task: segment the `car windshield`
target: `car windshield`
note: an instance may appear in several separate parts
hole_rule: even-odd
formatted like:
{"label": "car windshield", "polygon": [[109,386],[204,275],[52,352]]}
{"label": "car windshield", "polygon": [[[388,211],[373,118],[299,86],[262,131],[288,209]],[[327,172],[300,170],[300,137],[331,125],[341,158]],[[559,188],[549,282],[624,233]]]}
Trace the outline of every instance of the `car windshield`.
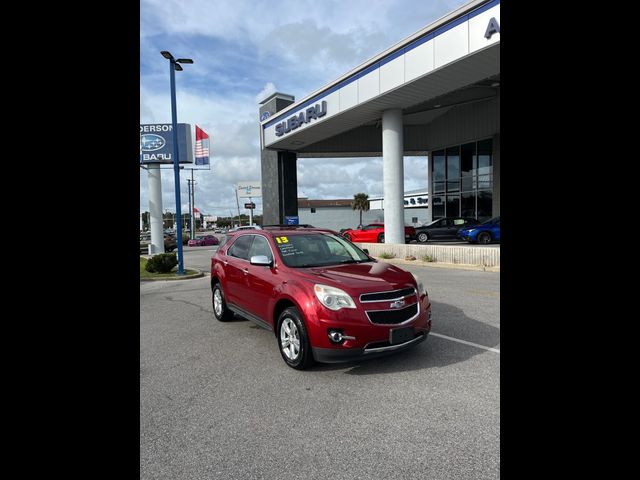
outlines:
{"label": "car windshield", "polygon": [[291,235],[275,236],[277,248],[284,264],[290,267],[299,268],[354,263],[359,263],[371,261],[369,257],[359,248],[342,238],[332,234],[324,233],[293,234]]}

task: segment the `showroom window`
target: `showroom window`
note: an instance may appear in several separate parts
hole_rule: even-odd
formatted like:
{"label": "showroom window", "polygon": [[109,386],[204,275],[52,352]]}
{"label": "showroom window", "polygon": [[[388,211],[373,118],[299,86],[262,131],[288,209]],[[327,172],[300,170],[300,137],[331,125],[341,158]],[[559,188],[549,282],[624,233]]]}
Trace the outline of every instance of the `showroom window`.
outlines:
{"label": "showroom window", "polygon": [[434,200],[432,214],[433,220],[447,216],[457,216],[472,217],[482,221],[491,218],[492,214],[493,173],[492,156],[492,138],[453,146],[432,152],[432,171]]}

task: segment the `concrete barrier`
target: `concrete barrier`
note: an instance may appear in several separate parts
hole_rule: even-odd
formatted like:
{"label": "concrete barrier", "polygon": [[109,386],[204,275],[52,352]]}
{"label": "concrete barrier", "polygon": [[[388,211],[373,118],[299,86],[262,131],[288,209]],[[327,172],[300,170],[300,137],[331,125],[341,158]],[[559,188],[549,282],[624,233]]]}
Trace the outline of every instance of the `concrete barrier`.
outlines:
{"label": "concrete barrier", "polygon": [[430,255],[435,262],[455,264],[478,265],[488,267],[500,267],[500,247],[465,246],[455,245],[404,244],[356,243],[361,249],[367,249],[372,256],[378,257],[383,253],[393,254],[395,258],[403,259],[408,256],[413,256],[419,261],[425,256]]}

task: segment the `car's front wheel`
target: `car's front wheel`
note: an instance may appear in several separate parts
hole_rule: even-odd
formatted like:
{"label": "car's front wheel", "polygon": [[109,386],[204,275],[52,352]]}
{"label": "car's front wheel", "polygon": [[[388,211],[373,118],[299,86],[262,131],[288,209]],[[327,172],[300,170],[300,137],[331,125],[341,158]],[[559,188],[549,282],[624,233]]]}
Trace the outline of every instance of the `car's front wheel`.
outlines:
{"label": "car's front wheel", "polygon": [[227,308],[222,289],[219,283],[216,283],[213,289],[212,296],[212,300],[214,315],[216,319],[222,322],[228,321],[232,319],[234,314]]}
{"label": "car's front wheel", "polygon": [[280,352],[285,362],[291,367],[295,369],[302,370],[311,366],[314,362],[305,325],[299,310],[295,307],[289,307],[283,311],[279,317],[277,335]]}
{"label": "car's front wheel", "polygon": [[477,238],[479,244],[485,244],[485,245],[490,243],[492,239],[491,234],[488,232],[483,232],[479,233]]}
{"label": "car's front wheel", "polygon": [[429,239],[429,237],[427,233],[425,232],[420,232],[417,237],[417,240],[421,243],[426,243]]}

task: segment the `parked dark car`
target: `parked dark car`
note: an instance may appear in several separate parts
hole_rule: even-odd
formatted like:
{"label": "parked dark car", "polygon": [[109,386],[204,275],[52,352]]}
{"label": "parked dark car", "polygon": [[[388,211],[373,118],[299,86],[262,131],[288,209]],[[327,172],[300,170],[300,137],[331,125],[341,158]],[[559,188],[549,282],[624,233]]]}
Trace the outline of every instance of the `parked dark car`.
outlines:
{"label": "parked dark car", "polygon": [[500,216],[488,220],[478,225],[468,227],[460,230],[459,235],[461,239],[472,243],[487,244],[495,241],[500,242]]}
{"label": "parked dark car", "polygon": [[438,219],[429,224],[415,228],[418,242],[425,243],[429,240],[450,239],[454,239],[458,238],[458,233],[460,229],[469,226],[481,223],[473,217],[444,217],[439,219]]}
{"label": "parked dark car", "polygon": [[[314,361],[332,363],[372,358],[407,349],[424,341],[431,329],[431,303],[423,284],[411,273],[395,265],[376,261],[355,245],[333,232],[319,229],[282,229],[244,231],[232,233],[211,259],[211,285],[214,316],[220,321],[230,321],[236,313],[273,332],[285,363],[296,370],[310,367]],[[249,348],[251,341],[243,343]]]}
{"label": "parked dark car", "polygon": [[[174,236],[170,235],[164,235],[164,248],[165,252],[171,252],[177,248],[177,243]],[[140,234],[140,252],[148,252],[148,247],[151,242],[151,234],[148,232],[144,232],[146,233]]]}

